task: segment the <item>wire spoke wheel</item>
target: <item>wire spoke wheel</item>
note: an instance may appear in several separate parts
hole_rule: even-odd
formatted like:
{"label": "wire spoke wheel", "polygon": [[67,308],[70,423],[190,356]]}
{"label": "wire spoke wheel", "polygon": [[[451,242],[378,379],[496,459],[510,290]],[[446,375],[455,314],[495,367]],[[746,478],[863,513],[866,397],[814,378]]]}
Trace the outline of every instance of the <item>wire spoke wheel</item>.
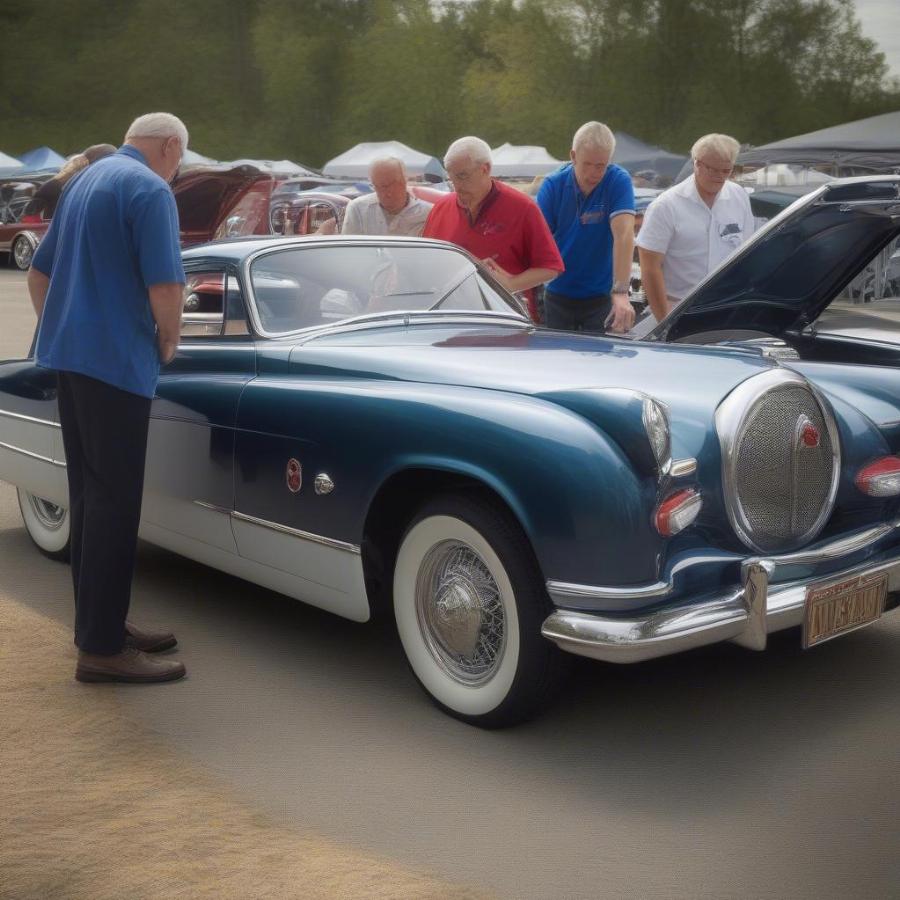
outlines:
{"label": "wire spoke wheel", "polygon": [[416,584],[416,611],[424,639],[435,659],[451,677],[464,684],[478,685],[494,676],[505,647],[505,615],[498,585],[484,561],[471,547],[457,541],[449,540],[440,542],[430,550],[423,561]]}

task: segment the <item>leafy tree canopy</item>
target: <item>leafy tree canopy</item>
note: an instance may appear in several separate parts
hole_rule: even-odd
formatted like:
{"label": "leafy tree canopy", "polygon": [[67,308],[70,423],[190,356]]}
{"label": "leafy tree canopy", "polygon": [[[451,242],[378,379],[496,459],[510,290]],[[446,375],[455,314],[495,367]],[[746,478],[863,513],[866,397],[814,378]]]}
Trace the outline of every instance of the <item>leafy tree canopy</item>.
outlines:
{"label": "leafy tree canopy", "polygon": [[99,141],[119,142],[130,119],[143,112],[166,108],[185,119],[195,149],[217,158],[286,158],[316,166],[359,141],[397,139],[438,156],[455,137],[475,133],[494,145],[504,141],[545,145],[558,156],[567,154],[572,133],[585,120],[596,119],[672,150],[686,152],[698,136],[713,130],[732,134],[744,143],[757,144],[900,108],[900,81],[888,78],[884,55],[862,33],[851,0],[190,0],[123,0],[111,7],[105,0],[43,0],[38,4],[15,4],[4,12],[4,53],[0,55],[0,150],[14,154],[43,143],[67,153]]}

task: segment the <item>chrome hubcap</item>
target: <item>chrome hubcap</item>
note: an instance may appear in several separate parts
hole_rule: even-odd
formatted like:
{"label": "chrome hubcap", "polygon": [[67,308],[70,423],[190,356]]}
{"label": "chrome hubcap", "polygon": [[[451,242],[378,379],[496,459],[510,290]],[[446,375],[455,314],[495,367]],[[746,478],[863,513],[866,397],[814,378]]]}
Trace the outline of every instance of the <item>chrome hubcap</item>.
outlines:
{"label": "chrome hubcap", "polygon": [[14,257],[17,265],[22,269],[29,268],[32,255],[32,248],[28,241],[20,238],[16,243],[14,249]]}
{"label": "chrome hubcap", "polygon": [[484,561],[471,547],[458,541],[448,540],[437,544],[426,554],[418,574],[415,595],[417,616],[422,635],[433,657],[453,679],[467,685],[477,685],[488,681],[497,671],[505,646],[505,616],[499,587]]}
{"label": "chrome hubcap", "polygon": [[57,530],[64,524],[66,513],[65,509],[39,497],[29,494],[28,497],[29,504],[38,520],[45,529],[52,531]]}

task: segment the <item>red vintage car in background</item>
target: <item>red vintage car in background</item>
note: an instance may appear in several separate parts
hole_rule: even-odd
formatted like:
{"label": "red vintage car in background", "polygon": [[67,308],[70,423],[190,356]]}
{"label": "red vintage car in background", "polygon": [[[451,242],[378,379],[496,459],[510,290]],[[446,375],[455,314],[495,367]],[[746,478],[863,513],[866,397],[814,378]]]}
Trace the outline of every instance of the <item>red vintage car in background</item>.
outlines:
{"label": "red vintage car in background", "polygon": [[28,269],[35,250],[41,238],[49,227],[49,220],[25,215],[25,209],[35,191],[50,176],[0,179],[0,254],[8,253],[10,264],[23,271]]}

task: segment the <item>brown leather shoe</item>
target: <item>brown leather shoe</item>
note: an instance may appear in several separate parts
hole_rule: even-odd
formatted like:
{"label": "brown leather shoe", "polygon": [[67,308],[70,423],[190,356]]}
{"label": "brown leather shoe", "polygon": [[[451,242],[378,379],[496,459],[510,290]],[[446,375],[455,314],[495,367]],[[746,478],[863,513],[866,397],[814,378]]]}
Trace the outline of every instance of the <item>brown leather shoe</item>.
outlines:
{"label": "brown leather shoe", "polygon": [[79,651],[75,675],[76,680],[83,682],[106,682],[153,683],[177,680],[186,674],[185,666],[176,660],[155,658],[141,651],[127,646],[121,653],[110,656],[96,655]]}
{"label": "brown leather shoe", "polygon": [[126,634],[124,647],[133,647],[146,653],[154,653],[169,649],[176,646],[177,641],[173,633],[160,631],[151,631],[144,629],[140,629],[131,622],[126,620],[125,626]]}

